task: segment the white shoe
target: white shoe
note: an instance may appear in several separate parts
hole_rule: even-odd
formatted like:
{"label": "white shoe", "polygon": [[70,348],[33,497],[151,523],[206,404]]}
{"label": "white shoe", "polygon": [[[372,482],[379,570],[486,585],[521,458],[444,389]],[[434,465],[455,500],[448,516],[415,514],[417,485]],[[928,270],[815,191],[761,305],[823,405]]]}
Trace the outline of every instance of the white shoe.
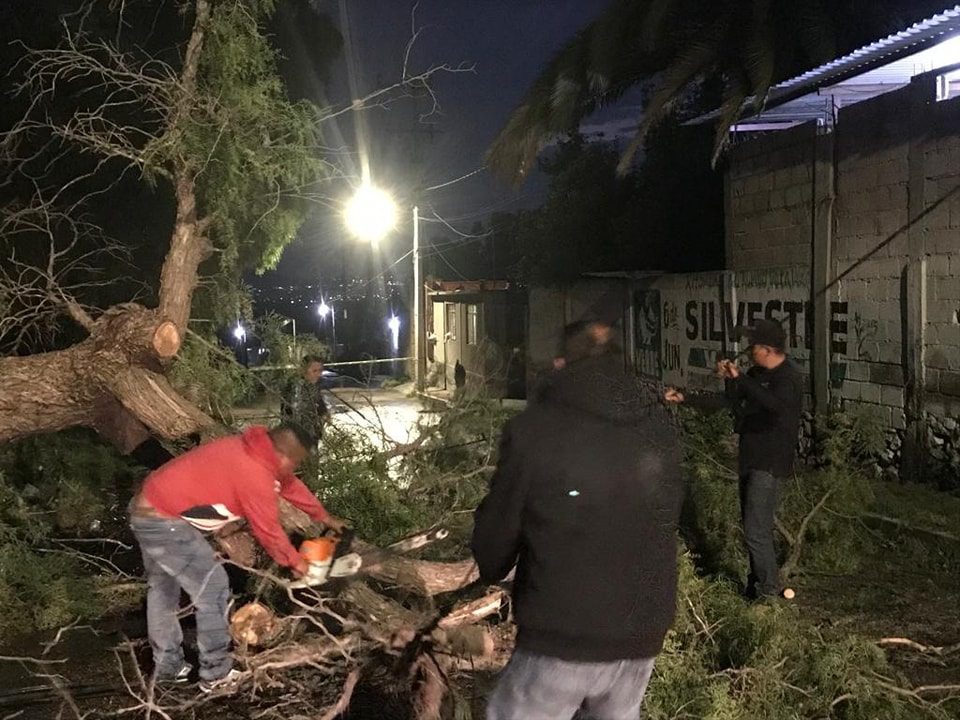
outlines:
{"label": "white shoe", "polygon": [[169,677],[157,678],[157,684],[183,684],[188,682],[193,668],[189,663],[184,663],[177,673],[174,675]]}
{"label": "white shoe", "polygon": [[199,684],[200,691],[204,693],[211,693],[216,691],[225,690],[233,691],[243,677],[243,673],[236,669],[231,669],[224,677],[211,680],[201,680]]}

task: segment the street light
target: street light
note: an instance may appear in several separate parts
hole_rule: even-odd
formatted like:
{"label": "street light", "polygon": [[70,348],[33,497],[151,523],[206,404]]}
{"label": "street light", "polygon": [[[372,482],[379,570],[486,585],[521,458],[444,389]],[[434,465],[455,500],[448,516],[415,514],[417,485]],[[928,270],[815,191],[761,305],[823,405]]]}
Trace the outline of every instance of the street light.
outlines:
{"label": "street light", "polygon": [[336,337],[336,313],[332,307],[327,304],[323,299],[317,309],[318,314],[323,321],[329,316],[331,317],[332,327],[332,337],[333,347],[331,351],[331,357],[335,359],[335,355],[337,346]]}
{"label": "street light", "polygon": [[345,211],[346,226],[359,238],[372,244],[376,244],[391,231],[396,227],[398,210],[396,204],[387,192],[368,183],[363,183],[347,204]]}
{"label": "street light", "polygon": [[239,322],[233,331],[233,335],[237,341],[243,341],[246,336],[245,329]]}
{"label": "street light", "polygon": [[292,324],[293,349],[292,353],[295,361],[299,361],[299,355],[297,349],[297,343],[296,318],[288,318],[281,323],[281,327],[284,327],[289,324]]}
{"label": "street light", "polygon": [[387,324],[392,334],[392,347],[394,352],[397,352],[399,348],[399,334],[401,323],[400,318],[393,314],[389,319]]}
{"label": "street light", "polygon": [[[396,227],[398,212],[396,203],[387,192],[365,181],[348,202],[345,209],[345,221],[350,232],[360,239],[375,245],[392,230]],[[414,340],[414,359],[416,388],[422,391],[424,387],[424,374],[422,364],[422,300],[421,259],[419,237],[419,216],[418,209],[415,205],[412,209],[413,227],[413,241],[414,297],[412,317],[412,328]]]}

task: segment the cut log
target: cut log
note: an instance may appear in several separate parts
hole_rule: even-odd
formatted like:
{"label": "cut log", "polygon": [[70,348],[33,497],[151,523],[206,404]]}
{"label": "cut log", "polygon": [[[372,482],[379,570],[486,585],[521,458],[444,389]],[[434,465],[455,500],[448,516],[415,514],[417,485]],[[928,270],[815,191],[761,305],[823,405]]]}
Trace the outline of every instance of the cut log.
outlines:
{"label": "cut log", "polygon": [[505,590],[499,589],[478,599],[464,603],[458,605],[438,622],[438,628],[451,628],[474,623],[499,612],[506,595]]}
{"label": "cut log", "polygon": [[244,647],[260,647],[270,644],[277,636],[281,628],[275,613],[265,606],[257,602],[251,602],[239,608],[232,616],[230,620],[230,631],[235,643]]}
{"label": "cut log", "polygon": [[174,357],[180,349],[182,342],[182,337],[176,325],[170,321],[164,321],[155,330],[152,343],[154,350],[159,358],[166,360]]}
{"label": "cut log", "polygon": [[[405,588],[421,596],[428,597],[461,589],[475,582],[480,577],[475,563],[471,560],[448,563],[410,559],[389,551],[381,549],[360,540],[354,540],[353,547],[363,558],[364,564],[361,572],[380,581]],[[314,525],[313,520],[302,511],[281,499],[280,504],[280,521],[285,529],[310,532]]]}
{"label": "cut log", "polygon": [[[364,573],[382,582],[402,587],[424,597],[429,597],[458,590],[470,585],[480,578],[478,569],[473,559],[456,562],[443,562],[416,560],[392,554],[381,554],[368,566],[365,559]],[[363,556],[377,553],[377,548],[355,540],[354,547]]]}

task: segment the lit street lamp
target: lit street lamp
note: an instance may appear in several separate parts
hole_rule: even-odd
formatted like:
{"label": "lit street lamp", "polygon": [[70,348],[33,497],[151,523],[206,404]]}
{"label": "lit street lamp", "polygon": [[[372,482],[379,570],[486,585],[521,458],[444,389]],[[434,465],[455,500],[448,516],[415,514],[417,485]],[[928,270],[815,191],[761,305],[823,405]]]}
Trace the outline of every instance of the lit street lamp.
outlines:
{"label": "lit street lamp", "polygon": [[360,239],[375,245],[396,227],[398,210],[396,204],[387,192],[365,182],[360,187],[347,204],[345,211],[345,218],[348,229]]}
{"label": "lit street lamp", "polygon": [[[397,205],[387,192],[365,181],[346,205],[345,218],[347,227],[356,237],[375,245],[392,230],[396,227],[398,214]],[[416,388],[422,391],[424,387],[424,373],[422,367],[422,319],[423,291],[421,276],[421,261],[419,237],[419,218],[418,209],[415,205],[412,209],[413,225],[413,254],[414,296],[412,318],[412,328],[414,340],[414,359]]]}
{"label": "lit street lamp", "polygon": [[327,304],[323,299],[317,309],[318,314],[323,322],[329,316],[331,317],[332,329],[332,340],[333,346],[331,350],[331,358],[335,360],[335,355],[337,346],[336,335],[336,313],[332,307]]}
{"label": "lit street lamp", "polygon": [[399,350],[399,334],[401,323],[400,318],[393,314],[389,319],[387,323],[392,335],[392,348],[395,353]]}
{"label": "lit street lamp", "polygon": [[297,343],[296,318],[288,318],[281,323],[281,327],[284,327],[289,324],[292,324],[293,349],[292,353],[295,361],[299,361],[299,356],[297,348]]}
{"label": "lit street lamp", "polygon": [[241,341],[245,340],[246,336],[245,329],[239,322],[233,331],[233,335],[237,341]]}

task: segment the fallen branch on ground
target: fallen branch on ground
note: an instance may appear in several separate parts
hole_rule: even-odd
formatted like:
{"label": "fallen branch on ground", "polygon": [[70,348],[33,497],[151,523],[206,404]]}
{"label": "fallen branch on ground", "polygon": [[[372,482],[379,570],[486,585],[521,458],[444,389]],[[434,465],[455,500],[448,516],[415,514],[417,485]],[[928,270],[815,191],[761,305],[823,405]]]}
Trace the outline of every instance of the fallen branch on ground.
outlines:
{"label": "fallen branch on ground", "polygon": [[955,653],[960,652],[960,643],[944,646],[934,646],[921,644],[908,638],[889,637],[880,639],[877,644],[883,647],[896,647],[908,649],[924,654],[929,654],[941,657],[947,656]]}
{"label": "fallen branch on ground", "polygon": [[900,519],[875,513],[866,512],[861,515],[866,519],[873,520],[886,524],[893,525],[903,530],[907,531],[931,536],[956,542],[960,542],[960,536],[944,531],[915,526]]}
{"label": "fallen branch on ground", "polygon": [[808,526],[811,521],[827,503],[835,490],[829,489],[811,510],[803,519],[795,536],[791,551],[781,570],[784,579],[791,577],[798,567]]}

